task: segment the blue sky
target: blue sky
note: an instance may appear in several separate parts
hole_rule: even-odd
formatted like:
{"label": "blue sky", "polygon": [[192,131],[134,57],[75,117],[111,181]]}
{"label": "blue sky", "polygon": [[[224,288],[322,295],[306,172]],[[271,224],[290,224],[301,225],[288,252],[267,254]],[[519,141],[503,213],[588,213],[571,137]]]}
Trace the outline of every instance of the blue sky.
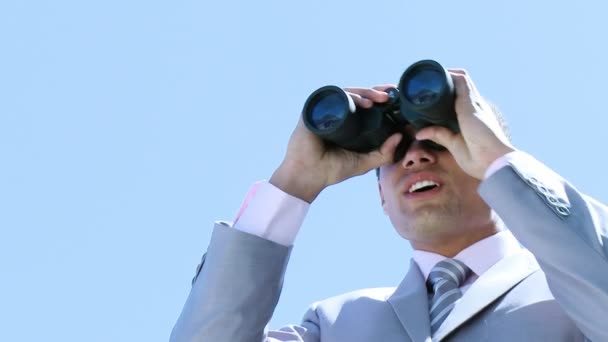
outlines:
{"label": "blue sky", "polygon": [[[605,203],[608,197],[605,181],[606,89],[608,52],[605,42],[607,4],[601,1],[401,1],[236,1],[212,2],[177,1],[0,1],[0,287],[0,341],[166,341],[188,293],[193,272],[208,243],[214,220],[232,219],[252,182],[269,178],[282,159],[288,139],[307,95],[321,85],[364,86],[397,82],[403,70],[418,59],[432,58],[446,66],[467,68],[482,94],[500,106],[510,124],[515,146],[530,153],[574,183],[581,190]],[[309,303],[357,288],[397,285],[407,270],[411,251],[408,242],[400,239],[380,209],[374,175],[368,174],[327,189],[312,205],[293,252],[282,296],[271,323],[273,327],[298,322]]]}

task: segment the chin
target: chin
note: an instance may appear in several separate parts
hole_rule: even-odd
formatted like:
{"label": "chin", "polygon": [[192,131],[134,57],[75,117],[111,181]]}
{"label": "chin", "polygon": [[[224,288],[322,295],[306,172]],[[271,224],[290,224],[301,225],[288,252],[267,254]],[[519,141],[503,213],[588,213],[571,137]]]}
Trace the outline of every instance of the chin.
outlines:
{"label": "chin", "polygon": [[444,214],[439,213],[435,210],[424,210],[417,213],[415,218],[406,219],[406,221],[399,224],[396,222],[392,222],[399,235],[408,240],[419,240],[430,241],[437,240],[438,237],[445,236],[453,234],[454,224],[454,218]]}

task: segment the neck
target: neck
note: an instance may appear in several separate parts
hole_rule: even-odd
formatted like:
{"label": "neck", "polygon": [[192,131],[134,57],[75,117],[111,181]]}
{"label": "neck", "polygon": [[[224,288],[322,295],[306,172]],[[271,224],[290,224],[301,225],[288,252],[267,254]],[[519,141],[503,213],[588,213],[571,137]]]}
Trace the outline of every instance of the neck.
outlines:
{"label": "neck", "polygon": [[412,249],[421,250],[438,254],[450,258],[455,256],[463,250],[479,241],[484,239],[497,233],[501,230],[496,224],[492,223],[469,232],[451,236],[447,236],[432,240],[433,241],[411,241]]}

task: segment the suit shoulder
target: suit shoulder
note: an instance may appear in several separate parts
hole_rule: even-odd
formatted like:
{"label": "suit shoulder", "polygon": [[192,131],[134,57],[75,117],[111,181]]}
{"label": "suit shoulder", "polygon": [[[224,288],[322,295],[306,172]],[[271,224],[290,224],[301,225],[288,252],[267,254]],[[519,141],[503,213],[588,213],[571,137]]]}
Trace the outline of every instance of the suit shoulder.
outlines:
{"label": "suit shoulder", "polygon": [[395,287],[384,287],[380,288],[370,288],[353,291],[325,299],[312,304],[305,316],[304,321],[308,320],[317,322],[324,327],[334,326],[340,322],[345,322],[348,326],[359,324],[354,322],[361,322],[370,319],[370,317],[386,317],[392,310],[386,301],[395,291]]}
{"label": "suit shoulder", "polygon": [[313,308],[324,307],[331,306],[329,307],[342,306],[348,303],[364,300],[367,301],[372,301],[385,302],[394,292],[396,288],[394,287],[380,287],[376,288],[371,288],[361,289],[345,293],[324,299],[313,304]]}

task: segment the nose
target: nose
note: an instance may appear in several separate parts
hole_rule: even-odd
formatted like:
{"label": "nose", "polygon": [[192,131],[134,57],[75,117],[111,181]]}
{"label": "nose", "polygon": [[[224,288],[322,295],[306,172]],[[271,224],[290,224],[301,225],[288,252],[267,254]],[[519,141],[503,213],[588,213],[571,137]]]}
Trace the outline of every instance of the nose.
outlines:
{"label": "nose", "polygon": [[411,169],[425,166],[425,164],[434,164],[437,158],[434,152],[424,145],[421,141],[415,140],[410,146],[401,162],[402,167],[405,169]]}

